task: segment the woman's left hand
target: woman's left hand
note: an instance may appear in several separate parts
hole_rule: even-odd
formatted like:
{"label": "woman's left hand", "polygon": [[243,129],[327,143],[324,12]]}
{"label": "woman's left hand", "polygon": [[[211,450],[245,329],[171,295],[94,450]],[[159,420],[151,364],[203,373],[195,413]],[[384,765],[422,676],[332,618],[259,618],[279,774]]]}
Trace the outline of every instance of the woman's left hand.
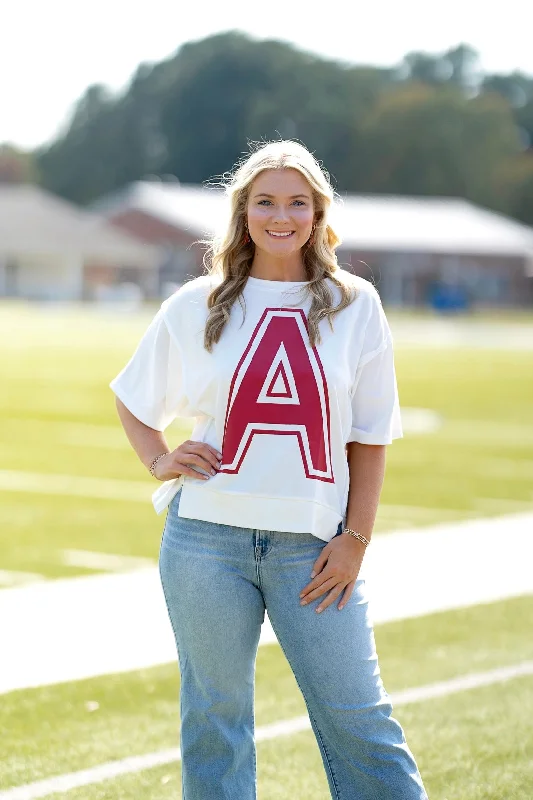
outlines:
{"label": "woman's left hand", "polygon": [[342,599],[338,605],[339,610],[344,607],[352,593],[359,573],[365,550],[365,545],[347,532],[335,537],[325,545],[314,565],[313,570],[315,576],[312,580],[300,593],[301,605],[305,605],[328,592],[326,596],[315,610],[319,613],[331,604],[343,593]]}

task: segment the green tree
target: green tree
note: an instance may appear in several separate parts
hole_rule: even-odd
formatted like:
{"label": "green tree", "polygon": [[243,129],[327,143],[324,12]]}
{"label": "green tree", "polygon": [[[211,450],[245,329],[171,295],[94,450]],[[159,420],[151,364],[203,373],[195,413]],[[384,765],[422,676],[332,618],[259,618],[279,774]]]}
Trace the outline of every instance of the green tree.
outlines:
{"label": "green tree", "polygon": [[105,155],[109,133],[109,120],[113,110],[113,100],[104,86],[94,85],[89,88],[76,105],[67,131],[48,147],[37,152],[37,159],[44,185],[50,190],[69,199],[84,202],[91,200],[95,195],[112,184],[113,176],[107,174],[107,166]]}
{"label": "green tree", "polygon": [[528,151],[503,163],[498,176],[498,184],[503,203],[508,213],[528,225],[533,226],[533,153]]}
{"label": "green tree", "polygon": [[464,43],[441,54],[407,53],[399,70],[350,65],[320,58],[278,41],[255,41],[242,33],[228,32],[183,45],[172,57],[156,65],[141,65],[124,93],[114,97],[104,86],[91,86],[75,106],[69,125],[55,142],[35,154],[43,185],[76,202],[88,203],[134,180],[153,174],[173,174],[183,182],[200,183],[225,173],[240,156],[248,152],[249,142],[283,137],[301,140],[325,163],[338,190],[425,195],[456,195],[530,220],[529,162],[522,157],[533,140],[533,79],[521,74],[480,76],[477,53]]}
{"label": "green tree", "polygon": [[268,60],[264,53],[264,45],[255,43],[244,35],[232,33],[218,35],[198,43],[184,45],[166,69],[167,77],[166,86],[161,96],[161,133],[167,143],[167,154],[162,166],[164,172],[175,174],[184,182],[199,182],[227,170],[246,148],[249,131],[248,120],[251,108],[261,97],[275,92]]}
{"label": "green tree", "polygon": [[440,88],[413,83],[398,87],[382,95],[374,111],[369,115],[365,130],[365,161],[368,166],[358,190],[419,195],[448,195],[461,196],[493,207],[499,205],[495,186],[495,173],[503,160],[519,152],[519,140],[509,107],[503,100],[493,97],[485,97],[468,100],[460,90],[449,87]]}

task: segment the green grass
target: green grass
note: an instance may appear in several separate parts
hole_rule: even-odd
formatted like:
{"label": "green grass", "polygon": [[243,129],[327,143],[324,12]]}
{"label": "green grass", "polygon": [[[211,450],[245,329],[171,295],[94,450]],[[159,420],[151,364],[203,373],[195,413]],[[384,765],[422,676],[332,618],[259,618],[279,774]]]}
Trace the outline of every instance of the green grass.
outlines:
{"label": "green grass", "polygon": [[[178,742],[179,710],[179,673],[175,663],[151,669],[11,693],[2,697],[2,723],[7,735],[0,736],[0,784],[15,785],[70,771],[87,768],[107,761],[175,746]],[[522,597],[495,603],[376,626],[376,638],[382,677],[389,692],[533,659],[533,641],[530,635],[530,622],[533,612],[533,597]],[[256,725],[263,725],[305,713],[305,706],[291,671],[279,646],[259,647],[256,677]],[[399,706],[397,716],[403,722],[405,708]],[[86,704],[98,702],[98,709],[91,712]],[[416,751],[424,752],[426,744],[422,741]],[[495,695],[500,692],[500,686],[492,689]],[[407,725],[408,740],[412,725]],[[508,718],[511,728],[516,720]]]}
{"label": "green grass", "polygon": [[[401,708],[396,715],[408,731],[408,742],[416,757],[429,797],[434,800],[530,800],[533,795],[533,765],[528,748],[530,743],[530,719],[533,712],[533,678],[521,678],[509,684],[472,690],[455,696]],[[265,800],[306,800],[310,797],[323,800],[330,797],[317,746],[312,732],[303,732],[290,737],[258,744],[258,796]],[[133,797],[141,797],[145,800],[177,800],[181,795],[180,764],[168,765],[63,794],[53,794],[50,800],[129,800]],[[517,722],[511,728],[508,723],[509,717]]]}
{"label": "green grass", "polygon": [[[443,426],[432,435],[410,435],[389,448],[388,471],[382,502],[392,504],[422,506],[491,515],[492,500],[496,499],[533,504],[532,479],[523,465],[533,465],[533,423],[531,419],[531,403],[533,399],[533,354],[526,352],[471,350],[463,348],[429,350],[397,349],[396,358],[400,396],[403,406],[429,408],[442,415]],[[503,460],[515,466],[507,474],[497,468]]]}
{"label": "green grass", "polygon": [[[149,497],[155,486],[133,454],[118,423],[108,382],[129,358],[153,311],[113,317],[88,308],[59,309],[12,304],[1,308],[0,395],[0,477],[3,471],[127,481],[128,500],[3,491],[0,507],[0,568],[36,573],[51,579],[90,571],[63,564],[62,549],[91,550],[157,559],[163,520],[153,513]],[[443,418],[440,430],[428,435],[411,435],[389,447],[387,477],[376,527],[377,531],[533,509],[533,424],[530,413],[533,396],[533,352],[496,349],[396,347],[396,362],[402,406],[434,409]],[[177,745],[179,725],[179,676],[176,663],[148,670],[11,693],[0,698],[0,786],[11,786]],[[418,762],[432,800],[529,800],[533,795],[532,760],[526,751],[533,708],[533,679],[521,679],[411,706],[401,706],[395,711]],[[533,658],[533,641],[530,634],[533,597],[525,597],[377,626],[376,637],[383,679],[390,692]],[[319,753],[311,731],[258,745],[259,796],[266,800],[330,797]],[[256,687],[256,725],[301,715],[306,710],[295,680],[278,646],[259,648]],[[175,799],[180,796],[180,766],[175,764],[55,796],[72,800]],[[173,446],[190,434],[189,422],[177,421],[167,433]],[[529,315],[519,315],[511,321],[531,329]],[[482,314],[468,321],[488,324],[492,315]],[[506,315],[493,315],[499,325]]]}
{"label": "green grass", "polygon": [[[31,493],[4,490],[0,512],[0,561],[4,569],[36,573],[49,578],[86,573],[84,569],[64,565],[61,551],[66,547],[156,558],[164,518],[154,516],[149,497],[155,486],[130,448],[116,416],[113,397],[108,384],[130,356],[150,317],[150,309],[134,315],[106,315],[89,308],[60,310],[16,305],[2,308],[0,324],[3,346],[0,355],[0,470],[135,482],[128,501]],[[533,394],[533,352],[458,348],[396,348],[396,362],[402,406],[434,409],[443,418],[440,430],[428,435],[409,435],[389,448],[387,476],[376,524],[376,532],[510,512],[533,508],[533,424],[530,411]],[[173,447],[191,434],[190,421],[177,420],[167,432]]]}

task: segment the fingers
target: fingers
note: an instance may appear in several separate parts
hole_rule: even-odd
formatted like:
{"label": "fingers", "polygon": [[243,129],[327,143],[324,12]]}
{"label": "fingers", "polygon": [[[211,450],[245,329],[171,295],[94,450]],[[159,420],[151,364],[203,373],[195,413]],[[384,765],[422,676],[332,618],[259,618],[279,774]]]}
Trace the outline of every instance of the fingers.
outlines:
{"label": "fingers", "polygon": [[176,462],[173,466],[177,477],[181,475],[186,475],[195,479],[208,480],[210,476],[193,468],[188,465]]}
{"label": "fingers", "polygon": [[200,474],[192,467],[196,466],[208,473],[210,475],[215,475],[220,468],[221,460],[221,453],[219,459],[219,451],[205,443],[188,440],[184,442],[174,451],[176,467],[184,474],[190,475],[197,478]]}
{"label": "fingers", "polygon": [[188,445],[190,451],[198,454],[217,471],[219,467],[223,455],[215,448],[207,444],[202,442],[188,441],[186,444]]}
{"label": "fingers", "polygon": [[320,613],[337,599],[342,593],[343,596],[338,606],[339,611],[346,605],[354,590],[356,579],[350,581],[340,580],[338,576],[332,576],[322,581],[317,587],[316,580],[303,589],[300,595],[301,600],[300,604],[304,606],[329,591],[329,593],[314,611]]}
{"label": "fingers", "polygon": [[343,584],[337,584],[329,593],[316,609],[316,613],[320,613],[326,608],[333,603],[336,599],[342,593],[343,589]]}
{"label": "fingers", "polygon": [[338,606],[340,611],[345,606],[353,592],[355,585],[356,581],[352,579],[347,585],[344,590],[343,596]]}
{"label": "fingers", "polygon": [[323,594],[337,584],[338,578],[332,576],[332,577],[326,579],[317,586],[316,587],[316,582],[313,582],[300,593],[301,605],[305,605]]}
{"label": "fingers", "polygon": [[178,459],[181,463],[185,463],[190,466],[197,467],[203,470],[211,475],[215,475],[217,471],[216,467],[198,453],[190,452],[191,453],[179,454]]}
{"label": "fingers", "polygon": [[327,545],[321,550],[320,556],[316,560],[313,566],[313,569],[311,573],[311,578],[314,578],[323,568],[327,562],[330,552],[330,550]]}

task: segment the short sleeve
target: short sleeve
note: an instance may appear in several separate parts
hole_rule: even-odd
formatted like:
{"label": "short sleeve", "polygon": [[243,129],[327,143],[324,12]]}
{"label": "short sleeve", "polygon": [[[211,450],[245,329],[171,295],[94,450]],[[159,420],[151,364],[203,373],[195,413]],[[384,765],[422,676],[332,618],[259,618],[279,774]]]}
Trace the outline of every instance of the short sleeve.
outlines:
{"label": "short sleeve", "polygon": [[379,297],[375,291],[372,295],[372,307],[365,333],[365,342],[356,373],[352,394],[352,426],[347,441],[373,445],[391,444],[392,440],[403,436],[394,361],[392,335]]}
{"label": "short sleeve", "polygon": [[112,390],[134,416],[146,425],[156,430],[163,431],[180,413],[180,407],[184,402],[182,395],[182,359],[178,345],[170,335],[162,309],[160,309],[145,332],[129,362],[110,384]]}

